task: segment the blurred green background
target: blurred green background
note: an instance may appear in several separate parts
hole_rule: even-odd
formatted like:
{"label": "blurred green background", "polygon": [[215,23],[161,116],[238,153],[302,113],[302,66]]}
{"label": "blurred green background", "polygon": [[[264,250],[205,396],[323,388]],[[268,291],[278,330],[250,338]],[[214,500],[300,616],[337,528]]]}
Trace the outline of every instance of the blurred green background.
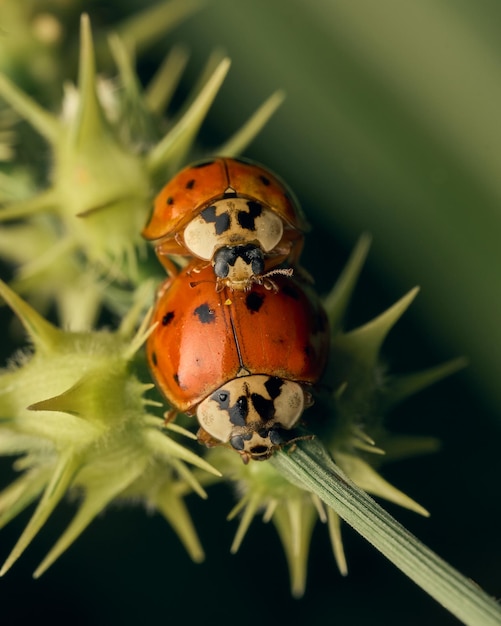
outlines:
{"label": "blurred green background", "polygon": [[[499,445],[501,406],[500,364],[501,332],[501,3],[487,0],[247,0],[212,0],[165,39],[138,55],[139,70],[146,81],[173,43],[185,43],[192,55],[178,95],[180,103],[214,48],[222,49],[233,59],[232,69],[204,125],[200,139],[207,150],[223,142],[273,90],[284,88],[287,99],[246,154],[278,172],[295,190],[313,227],[306,244],[305,263],[323,292],[331,286],[361,232],[373,234],[373,248],[353,304],[350,326],[368,320],[418,283],[422,293],[388,340],[386,354],[393,371],[408,371],[464,354],[471,360],[468,369],[411,400],[389,417],[395,431],[437,435],[444,442],[441,454],[387,466],[385,476],[431,511],[430,520],[387,506],[398,519],[440,555],[494,596],[501,596],[499,479],[501,472]],[[285,562],[273,528],[255,523],[237,556],[228,553],[235,524],[224,522],[234,500],[224,487],[216,488],[207,503],[192,498],[188,501],[208,556],[204,565],[192,565],[171,529],[157,516],[149,517],[141,510],[112,510],[96,521],[39,582],[29,577],[68,520],[72,504],[62,508],[0,585],[1,623],[106,624],[237,621],[239,625],[289,623],[444,625],[458,623],[351,531],[344,530],[350,575],[344,580],[336,572],[325,529],[317,528],[311,551],[308,588],[303,601],[290,599]],[[147,3],[139,0],[100,2],[84,2],[96,33]],[[25,514],[1,532],[0,558],[5,558],[29,517]]]}

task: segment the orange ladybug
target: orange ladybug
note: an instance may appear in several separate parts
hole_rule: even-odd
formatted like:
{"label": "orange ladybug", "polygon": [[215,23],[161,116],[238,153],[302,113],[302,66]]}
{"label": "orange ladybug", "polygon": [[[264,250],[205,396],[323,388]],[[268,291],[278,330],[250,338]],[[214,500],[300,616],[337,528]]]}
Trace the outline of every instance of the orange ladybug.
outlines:
{"label": "orange ladybug", "polygon": [[147,358],[153,378],[176,412],[196,413],[200,426],[197,439],[208,446],[227,444],[240,453],[244,462],[267,459],[278,447],[295,439],[288,432],[297,424],[305,408],[312,404],[311,390],[322,374],[327,360],[329,341],[327,318],[319,301],[300,283],[293,278],[277,276],[275,293],[256,283],[250,291],[234,291],[225,286],[219,291],[215,291],[212,268],[208,266],[200,270],[198,282],[192,283],[191,264],[178,277],[169,279],[156,304],[152,321],[155,327],[147,342]]}
{"label": "orange ladybug", "polygon": [[[262,166],[243,159],[217,157],[196,163],[182,170],[163,188],[156,198],[152,215],[142,234],[148,240],[155,242],[156,253],[169,275],[175,275],[178,271],[170,256],[175,255],[194,257],[213,266],[218,290],[225,286],[235,290],[248,290],[255,283],[274,289],[274,282],[266,276],[277,273],[272,270],[285,261],[289,266],[297,263],[303,244],[303,234],[309,227],[298,203],[289,189],[277,176]],[[206,264],[200,263],[193,269],[198,270]]]}

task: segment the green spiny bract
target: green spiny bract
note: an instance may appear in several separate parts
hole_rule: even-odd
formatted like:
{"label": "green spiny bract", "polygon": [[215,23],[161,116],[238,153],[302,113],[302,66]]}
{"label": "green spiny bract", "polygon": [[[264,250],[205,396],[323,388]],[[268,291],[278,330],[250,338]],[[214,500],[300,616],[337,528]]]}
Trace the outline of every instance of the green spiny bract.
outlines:
{"label": "green spiny bract", "polygon": [[163,432],[163,419],[148,412],[147,406],[157,404],[144,398],[144,393],[152,387],[151,383],[142,383],[135,374],[132,361],[147,335],[144,323],[132,337],[132,320],[128,317],[117,331],[65,332],[49,323],[0,281],[0,293],[14,310],[28,333],[33,346],[32,354],[25,353],[0,376],[0,454],[18,456],[13,467],[23,474],[0,494],[0,524],[5,524],[33,501],[40,498],[35,513],[2,569],[3,574],[22,553],[65,494],[75,492],[81,496],[81,504],[71,524],[37,570],[36,575],[41,574],[73,541],[101,510],[112,501],[134,497],[163,513],[177,530],[194,560],[201,560],[203,553],[182,500],[183,495],[193,489],[203,496],[204,492],[184,463],[188,462],[216,474],[209,464]]}
{"label": "green spiny bract", "polygon": [[[60,116],[45,110],[4,75],[0,75],[0,94],[48,143],[52,154],[49,186],[39,193],[6,204],[0,212],[0,221],[5,222],[22,219],[22,224],[4,226],[0,238],[6,242],[2,257],[16,265],[14,287],[20,291],[45,302],[56,301],[62,324],[79,330],[91,327],[103,303],[122,314],[130,304],[128,296],[134,286],[157,270],[156,263],[148,264],[148,249],[140,234],[150,210],[153,195],[191,155],[198,153],[193,142],[229,68],[229,60],[224,58],[209,64],[209,77],[191,97],[178,120],[166,120],[160,115],[168,103],[186,60],[185,55],[175,51],[144,91],[134,72],[132,60],[122,40],[116,35],[111,38],[110,44],[119,72],[119,89],[113,81],[101,79],[96,73],[94,50],[88,16],[82,17],[78,87],[66,86]],[[233,137],[216,151],[230,156],[240,151],[249,143],[282,100],[282,95],[278,93],[271,97]],[[82,310],[77,303],[82,292],[89,295]],[[15,239],[20,244],[25,239],[25,245],[7,245]],[[5,198],[14,192],[0,194]]]}

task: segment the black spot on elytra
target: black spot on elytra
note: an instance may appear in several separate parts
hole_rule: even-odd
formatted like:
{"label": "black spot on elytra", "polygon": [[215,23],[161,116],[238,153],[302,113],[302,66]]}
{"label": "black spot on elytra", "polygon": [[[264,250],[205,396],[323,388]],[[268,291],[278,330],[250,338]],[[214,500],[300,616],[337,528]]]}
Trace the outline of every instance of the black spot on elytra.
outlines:
{"label": "black spot on elytra", "polygon": [[173,378],[177,386],[180,386],[179,377],[179,376],[176,372],[173,376]]}
{"label": "black spot on elytra", "polygon": [[200,322],[203,324],[207,324],[215,322],[215,317],[214,312],[206,302],[196,308],[194,311],[194,315],[198,317]]}
{"label": "black spot on elytra", "polygon": [[251,313],[255,313],[259,311],[264,301],[265,296],[254,291],[251,291],[246,295],[245,302],[247,310],[251,312]]}
{"label": "black spot on elytra", "polygon": [[203,220],[207,223],[214,223],[215,227],[216,234],[219,235],[227,231],[230,227],[230,218],[227,213],[223,213],[220,215],[216,215],[216,206],[209,206],[204,209],[200,214]]}
{"label": "black spot on elytra", "polygon": [[193,189],[194,186],[196,181],[194,180],[196,179],[192,179],[188,181],[185,186],[186,189]]}
{"label": "black spot on elytra", "polygon": [[249,200],[247,204],[249,211],[239,211],[237,217],[239,225],[243,228],[251,231],[255,231],[255,219],[261,215],[263,207],[260,203],[252,200]]}
{"label": "black spot on elytra", "polygon": [[270,185],[270,181],[266,176],[262,175],[260,175],[259,178],[261,181],[265,186],[269,186]]}
{"label": "black spot on elytra", "polygon": [[163,316],[162,321],[162,325],[166,326],[171,322],[175,315],[174,311],[169,311]]}
{"label": "black spot on elytra", "polygon": [[174,202],[174,200],[172,196],[169,196],[166,201],[167,205],[172,205]]}
{"label": "black spot on elytra", "polygon": [[279,396],[281,392],[281,388],[283,384],[283,380],[278,377],[269,377],[264,385],[271,399],[275,399]]}
{"label": "black spot on elytra", "polygon": [[157,366],[158,364],[157,360],[157,356],[155,352],[152,352],[151,355],[151,359],[154,366]]}
{"label": "black spot on elytra", "polygon": [[300,298],[300,294],[298,290],[289,282],[286,282],[281,288],[281,292],[295,300],[299,300]]}

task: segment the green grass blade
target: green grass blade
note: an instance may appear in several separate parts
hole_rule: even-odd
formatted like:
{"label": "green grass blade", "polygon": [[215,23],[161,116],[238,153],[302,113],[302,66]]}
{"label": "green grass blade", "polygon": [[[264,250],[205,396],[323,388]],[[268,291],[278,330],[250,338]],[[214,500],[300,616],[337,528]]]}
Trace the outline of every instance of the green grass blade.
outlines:
{"label": "green grass blade", "polygon": [[370,497],[347,478],[330,458],[319,442],[315,441],[300,442],[294,453],[281,452],[276,454],[271,462],[291,482],[317,495],[343,519],[371,543],[395,565],[424,590],[465,624],[472,626],[498,626],[501,622],[501,607],[476,584],[459,573],[409,532]]}

